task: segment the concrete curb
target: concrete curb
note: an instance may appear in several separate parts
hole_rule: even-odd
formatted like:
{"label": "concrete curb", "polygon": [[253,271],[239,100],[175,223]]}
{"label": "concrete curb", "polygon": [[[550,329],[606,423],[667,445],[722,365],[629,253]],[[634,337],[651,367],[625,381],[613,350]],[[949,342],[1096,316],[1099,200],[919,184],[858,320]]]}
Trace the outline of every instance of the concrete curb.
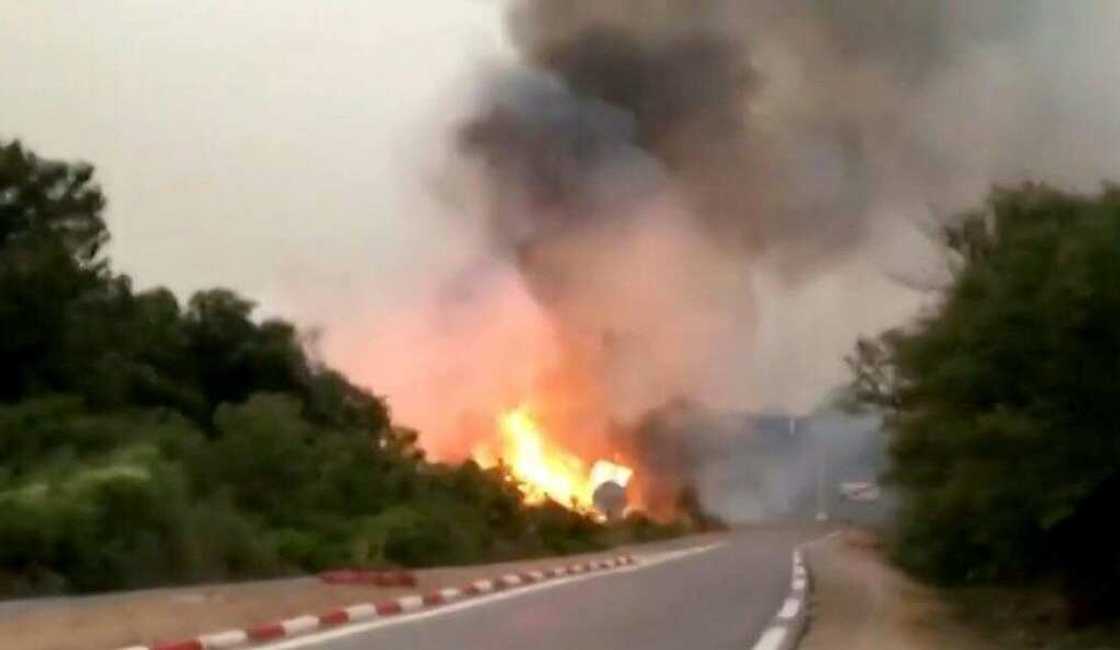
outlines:
{"label": "concrete curb", "polygon": [[428,608],[432,608],[469,598],[498,591],[505,591],[528,585],[564,577],[608,570],[637,564],[637,560],[628,553],[612,558],[559,566],[546,570],[536,570],[505,574],[496,578],[477,580],[458,588],[446,588],[422,594],[415,594],[375,603],[361,603],[315,615],[300,616],[276,622],[257,625],[249,628],[222,631],[184,640],[126,647],[118,650],[222,650],[244,647],[319,630],[372,619],[389,617]]}
{"label": "concrete curb", "polygon": [[794,650],[798,645],[808,626],[810,616],[809,607],[809,597],[811,586],[810,576],[804,562],[803,548],[812,542],[807,542],[796,547],[792,554],[792,567],[790,591],[771,623],[752,647],[752,650]]}

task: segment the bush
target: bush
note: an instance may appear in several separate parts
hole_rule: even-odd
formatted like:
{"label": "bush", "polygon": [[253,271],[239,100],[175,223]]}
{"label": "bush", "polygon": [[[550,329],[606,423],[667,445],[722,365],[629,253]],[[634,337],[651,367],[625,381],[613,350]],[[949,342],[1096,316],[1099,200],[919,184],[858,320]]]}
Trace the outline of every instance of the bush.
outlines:
{"label": "bush", "polygon": [[899,562],[922,576],[944,583],[1023,582],[1058,574],[1068,586],[1070,599],[1098,612],[1120,612],[1120,552],[1103,531],[1112,530],[1115,499],[1120,493],[1120,451],[1114,410],[1120,399],[1120,328],[1120,190],[1110,188],[1098,196],[1078,196],[1032,185],[994,193],[986,209],[963,217],[943,233],[955,275],[939,307],[909,329],[891,331],[874,341],[861,341],[850,362],[855,374],[854,393],[861,401],[886,410],[892,480],[904,498],[894,553]]}
{"label": "bush", "polygon": [[80,591],[151,586],[171,581],[182,582],[247,575],[262,575],[274,570],[276,565],[267,547],[259,543],[257,531],[234,511],[219,504],[192,504],[183,471],[177,465],[163,461],[153,447],[134,447],[87,466],[66,465],[40,475],[23,486],[0,493],[0,564],[13,574],[58,576],[61,580],[54,585]]}

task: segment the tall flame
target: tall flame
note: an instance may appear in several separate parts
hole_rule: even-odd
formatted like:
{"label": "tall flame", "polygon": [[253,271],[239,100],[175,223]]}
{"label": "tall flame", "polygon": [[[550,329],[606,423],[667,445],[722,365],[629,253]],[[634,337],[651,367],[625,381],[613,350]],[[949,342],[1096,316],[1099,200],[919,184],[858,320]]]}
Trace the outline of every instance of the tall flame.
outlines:
{"label": "tall flame", "polygon": [[631,468],[602,459],[596,461],[589,470],[582,459],[552,442],[545,434],[528,406],[520,406],[501,415],[498,421],[499,440],[497,450],[484,443],[474,450],[473,457],[481,466],[494,466],[498,460],[506,464],[511,475],[522,483],[526,503],[540,503],[548,499],[578,510],[593,510],[593,496],[597,488],[609,480],[625,488],[634,474]]}

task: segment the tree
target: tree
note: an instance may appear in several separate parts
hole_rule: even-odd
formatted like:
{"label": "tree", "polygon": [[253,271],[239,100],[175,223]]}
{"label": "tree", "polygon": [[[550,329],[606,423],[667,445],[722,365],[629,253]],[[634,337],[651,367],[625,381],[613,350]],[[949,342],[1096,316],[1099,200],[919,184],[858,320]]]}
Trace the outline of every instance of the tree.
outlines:
{"label": "tree", "polygon": [[0,145],[0,333],[0,363],[5,369],[0,375],[0,400],[13,400],[33,389],[54,387],[68,371],[57,344],[63,338],[73,316],[68,308],[99,282],[106,268],[100,254],[109,237],[101,216],[105,201],[99,187],[92,182],[93,168],[85,164],[45,160],[28,151],[18,141]]}
{"label": "tree", "polygon": [[885,410],[891,466],[889,476],[904,495],[895,555],[910,569],[941,581],[1028,580],[1054,573],[1063,576],[1070,598],[1085,612],[1115,611],[1120,600],[1120,544],[1100,532],[1114,529],[1111,511],[1100,504],[1120,495],[1120,427],[1114,411],[1120,397],[1120,223],[1120,190],[1111,187],[1095,197],[1067,194],[1037,184],[993,192],[985,210],[969,214],[943,233],[943,243],[954,263],[954,278],[936,309],[908,328],[890,331],[874,341],[861,341],[848,361],[853,371],[853,392],[860,402]]}

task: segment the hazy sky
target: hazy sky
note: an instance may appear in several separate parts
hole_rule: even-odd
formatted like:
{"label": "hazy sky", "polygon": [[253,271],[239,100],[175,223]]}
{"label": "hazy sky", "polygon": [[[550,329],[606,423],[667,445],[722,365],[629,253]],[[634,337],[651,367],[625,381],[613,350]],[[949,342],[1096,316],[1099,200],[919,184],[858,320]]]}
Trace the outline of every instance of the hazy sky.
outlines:
{"label": "hazy sky", "polygon": [[[114,238],[111,253],[117,269],[132,274],[140,286],[169,285],[183,297],[198,287],[228,285],[261,301],[266,308],[310,318],[321,300],[342,302],[388,300],[392,292],[407,290],[408,271],[438,249],[429,220],[415,218],[426,206],[425,153],[445,106],[478,66],[504,52],[499,5],[475,0],[352,1],[262,0],[147,0],[141,1],[5,0],[0,35],[0,138],[17,137],[45,156],[93,161],[110,200],[107,217]],[[368,296],[371,278],[382,291]]]}
{"label": "hazy sky", "polygon": [[[449,125],[470,109],[465,97],[477,85],[475,76],[515,57],[504,36],[504,4],[491,0],[334,1],[283,0],[1,0],[5,5],[0,23],[0,138],[19,138],[43,156],[92,161],[110,200],[106,216],[114,239],[109,251],[117,270],[132,275],[138,288],[166,284],[182,298],[201,288],[226,285],[258,301],[264,314],[282,314],[304,327],[324,326],[328,359],[390,397],[412,375],[362,346],[386,317],[447,275],[432,267],[454,268],[473,250],[439,194],[440,156]],[[856,331],[868,332],[909,312],[913,301],[883,301],[883,293],[900,297],[872,267],[843,271],[805,294],[770,293],[757,336],[762,344],[751,355],[753,386],[741,387],[729,378],[729,390],[752,394],[757,405],[778,404],[797,391],[805,407],[819,386],[842,377],[838,351],[846,349]],[[853,309],[860,317],[822,337],[818,324]]]}
{"label": "hazy sky", "polygon": [[[513,61],[499,0],[0,0],[0,139],[18,138],[46,157],[91,161],[108,196],[114,267],[133,276],[138,287],[169,285],[182,299],[198,288],[226,285],[257,300],[267,314],[281,314],[304,326],[324,326],[328,360],[390,397],[410,388],[418,345],[390,356],[377,346],[379,324],[393,319],[447,278],[482,283],[486,274],[471,270],[480,242],[444,191],[448,134],[472,110],[479,77]],[[745,335],[732,376],[711,378],[751,407],[809,408],[825,388],[845,378],[841,357],[858,334],[870,334],[912,315],[920,299],[888,277],[892,271],[909,270],[921,245],[912,217],[928,210],[906,167],[894,167],[894,133],[917,134],[922,146],[947,161],[961,200],[973,206],[991,181],[1035,176],[1086,188],[1120,172],[1120,79],[1114,62],[1120,27],[1117,3],[1032,3],[1033,19],[1006,40],[965,40],[921,88],[906,88],[883,103],[847,107],[886,127],[873,219],[858,252],[796,289],[759,275],[757,323]],[[793,114],[813,101],[831,107],[830,91],[885,74],[875,61],[824,84],[810,72],[832,67],[814,64],[803,73],[776,58],[767,83],[775,106]],[[761,43],[760,55],[782,51],[787,43]],[[424,391],[415,411],[430,410],[430,395]],[[982,4],[1004,10],[1018,0]]]}

